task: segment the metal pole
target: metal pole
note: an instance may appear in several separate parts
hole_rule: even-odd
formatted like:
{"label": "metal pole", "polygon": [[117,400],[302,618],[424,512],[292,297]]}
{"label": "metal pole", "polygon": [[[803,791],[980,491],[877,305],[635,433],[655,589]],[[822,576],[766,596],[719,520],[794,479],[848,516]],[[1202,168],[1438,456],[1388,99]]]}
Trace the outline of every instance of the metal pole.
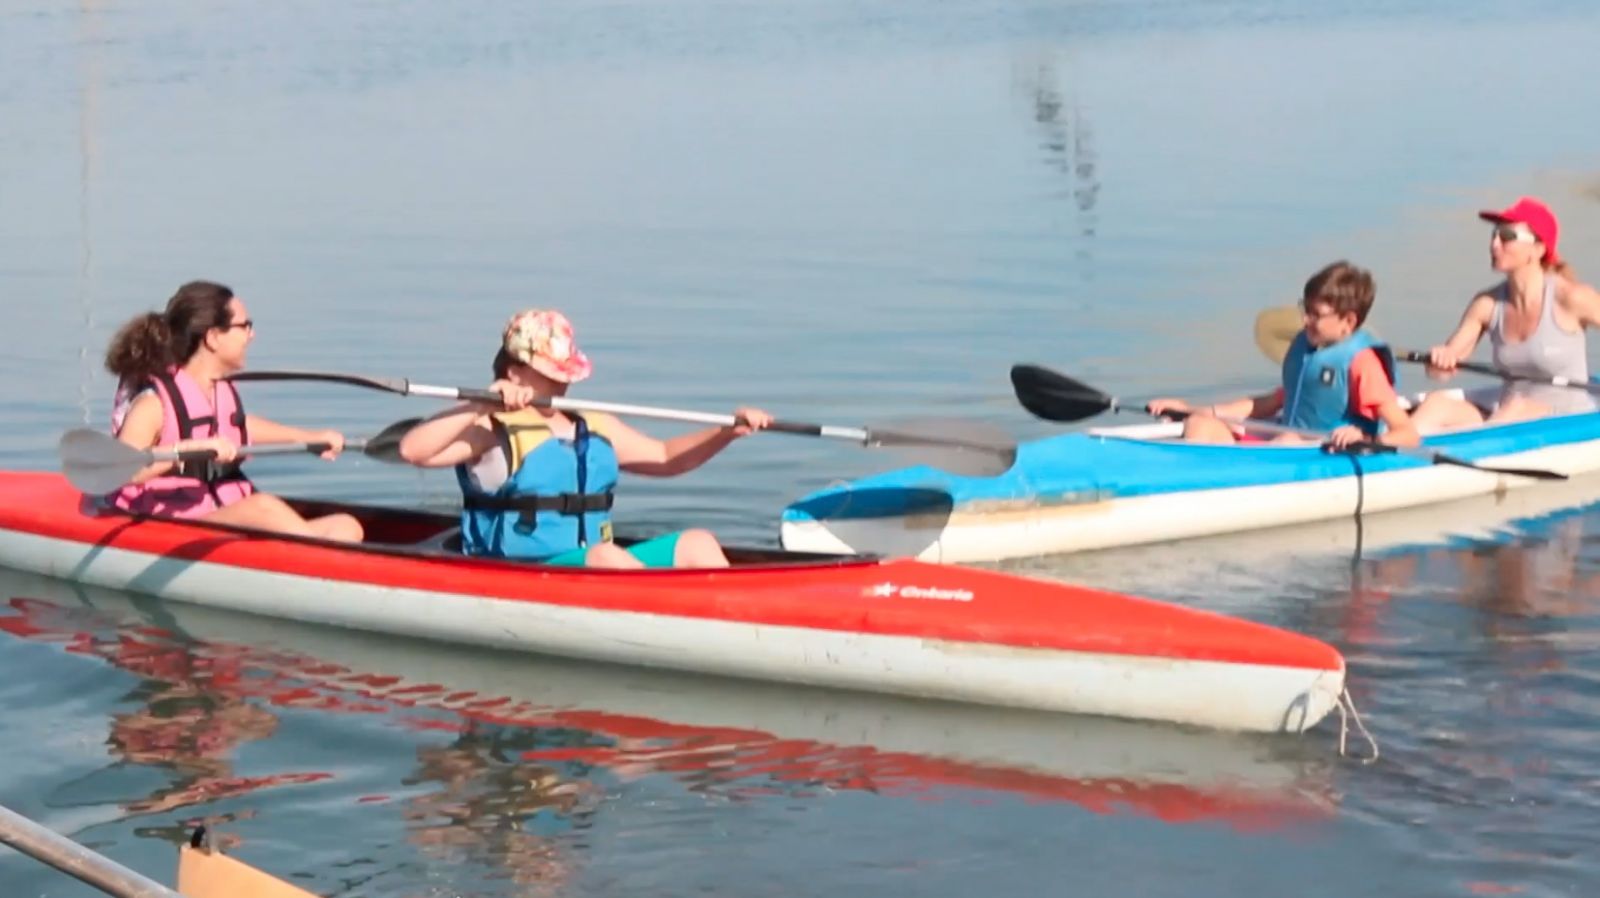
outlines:
{"label": "metal pole", "polygon": [[183,898],[177,892],[0,805],[0,841],[33,858],[56,868],[118,898]]}

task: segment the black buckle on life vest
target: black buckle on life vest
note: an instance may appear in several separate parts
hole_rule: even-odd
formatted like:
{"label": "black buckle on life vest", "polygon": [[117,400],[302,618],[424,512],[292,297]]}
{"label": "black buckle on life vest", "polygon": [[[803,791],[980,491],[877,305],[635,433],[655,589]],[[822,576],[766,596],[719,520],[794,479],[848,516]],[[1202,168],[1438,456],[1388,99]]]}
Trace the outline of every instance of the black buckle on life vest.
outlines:
{"label": "black buckle on life vest", "polygon": [[173,473],[177,476],[196,479],[208,485],[212,485],[224,482],[242,480],[246,479],[239,462],[220,463],[213,459],[191,459],[179,462],[174,468]]}

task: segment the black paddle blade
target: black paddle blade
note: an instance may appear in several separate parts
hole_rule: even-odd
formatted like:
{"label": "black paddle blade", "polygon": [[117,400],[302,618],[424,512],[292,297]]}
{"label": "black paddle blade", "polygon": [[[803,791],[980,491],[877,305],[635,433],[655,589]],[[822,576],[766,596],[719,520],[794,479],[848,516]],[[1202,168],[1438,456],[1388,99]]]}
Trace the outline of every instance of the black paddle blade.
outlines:
{"label": "black paddle blade", "polygon": [[377,434],[367,439],[362,449],[363,454],[378,461],[402,464],[406,463],[399,453],[400,442],[409,431],[422,422],[421,417],[397,421],[387,426]]}
{"label": "black paddle blade", "polygon": [[1432,461],[1436,464],[1461,467],[1490,473],[1503,474],[1541,480],[1570,480],[1568,475],[1550,470],[1513,467],[1503,467],[1483,465],[1459,459],[1444,453],[1431,453]]}
{"label": "black paddle blade", "polygon": [[1021,405],[1032,414],[1046,420],[1061,422],[1074,422],[1092,417],[1115,407],[1117,402],[1113,397],[1049,368],[1030,364],[1020,364],[1012,367],[1010,375],[1016,397]]}
{"label": "black paddle blade", "polygon": [[868,428],[866,446],[891,449],[913,461],[963,476],[976,477],[996,477],[1011,468],[1016,460],[1017,446],[1014,438],[999,427],[969,420],[950,418],[918,418],[894,421],[882,428]]}

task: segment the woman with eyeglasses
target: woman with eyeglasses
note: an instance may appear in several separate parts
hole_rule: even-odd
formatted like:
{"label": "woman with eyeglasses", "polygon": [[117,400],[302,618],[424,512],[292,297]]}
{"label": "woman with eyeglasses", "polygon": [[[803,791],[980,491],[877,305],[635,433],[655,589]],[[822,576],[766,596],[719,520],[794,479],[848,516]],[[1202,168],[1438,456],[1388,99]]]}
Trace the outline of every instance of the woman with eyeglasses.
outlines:
{"label": "woman with eyeglasses", "polygon": [[308,431],[244,413],[236,388],[225,378],[241,370],[255,330],[244,303],[227,286],[196,280],[180,287],[162,312],[145,313],[124,324],[114,336],[105,355],[105,368],[120,381],[112,413],[112,429],[121,441],[137,449],[210,450],[215,457],[202,463],[160,461],[147,466],[110,498],[111,505],[128,513],[192,519],[342,541],[359,541],[364,534],[358,521],[346,513],[306,519],[279,497],[256,491],[237,463],[238,448],[248,444],[303,442],[329,444],[325,459],[337,456],[344,446],[344,436],[333,430]]}
{"label": "woman with eyeglasses", "polygon": [[[1557,252],[1558,221],[1549,208],[1536,198],[1524,197],[1504,210],[1479,212],[1480,217],[1491,224],[1490,266],[1505,277],[1501,283],[1477,294],[1469,304],[1454,335],[1430,351],[1429,375],[1441,381],[1453,376],[1459,361],[1469,356],[1485,333],[1490,336],[1493,365],[1508,373],[1541,381],[1561,377],[1580,384],[1589,381],[1585,329],[1600,325],[1600,292],[1577,280]],[[1463,427],[1593,411],[1596,407],[1588,391],[1525,381],[1509,381],[1503,386],[1465,392],[1461,397],[1441,392],[1432,393],[1412,415],[1418,431],[1428,433]]]}

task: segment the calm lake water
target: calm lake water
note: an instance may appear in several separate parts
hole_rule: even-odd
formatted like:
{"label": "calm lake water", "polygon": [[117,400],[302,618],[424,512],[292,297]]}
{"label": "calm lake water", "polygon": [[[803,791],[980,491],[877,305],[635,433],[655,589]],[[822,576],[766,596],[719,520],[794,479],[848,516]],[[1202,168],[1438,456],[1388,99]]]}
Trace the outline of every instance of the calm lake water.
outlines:
{"label": "calm lake water", "polygon": [[[98,362],[111,330],[197,276],[236,286],[259,324],[251,365],[346,370],[446,384],[481,385],[501,322],[525,305],[564,308],[597,369],[581,396],[714,411],[758,403],[789,418],[847,424],[927,414],[972,416],[1031,438],[1051,431],[1014,407],[1004,373],[1014,361],[1044,361],[1122,394],[1226,395],[1272,381],[1249,339],[1254,312],[1293,299],[1307,274],[1341,255],[1374,267],[1381,287],[1374,323],[1392,340],[1423,346],[1444,336],[1471,290],[1488,282],[1475,210],[1539,189],[1565,218],[1564,249],[1584,274],[1600,273],[1600,205],[1594,201],[1600,84],[1591,68],[1600,12],[1589,0],[1517,6],[1480,0],[1320,3],[1261,0],[1015,2],[368,2],[182,3],[16,0],[0,9],[0,466],[50,468],[62,429],[106,420],[111,387]],[[1370,767],[1336,758],[1336,720],[1299,739],[1244,738],[1096,720],[1062,720],[504,657],[233,617],[0,573],[0,801],[162,879],[189,823],[217,822],[238,854],[327,895],[1025,894],[1586,895],[1600,887],[1592,846],[1600,800],[1600,485],[1592,481],[1368,521],[1007,565],[1233,613],[1319,636],[1347,653],[1355,697],[1384,752]],[[785,501],[894,460],[840,445],[762,435],[684,479],[628,484],[622,520],[641,533],[701,523],[736,541],[772,544]],[[351,459],[256,462],[257,479],[279,492],[446,507],[451,478]],[[433,406],[339,387],[252,386],[253,411],[364,433]],[[7,895],[80,896],[89,889],[10,854],[0,866]]]}

